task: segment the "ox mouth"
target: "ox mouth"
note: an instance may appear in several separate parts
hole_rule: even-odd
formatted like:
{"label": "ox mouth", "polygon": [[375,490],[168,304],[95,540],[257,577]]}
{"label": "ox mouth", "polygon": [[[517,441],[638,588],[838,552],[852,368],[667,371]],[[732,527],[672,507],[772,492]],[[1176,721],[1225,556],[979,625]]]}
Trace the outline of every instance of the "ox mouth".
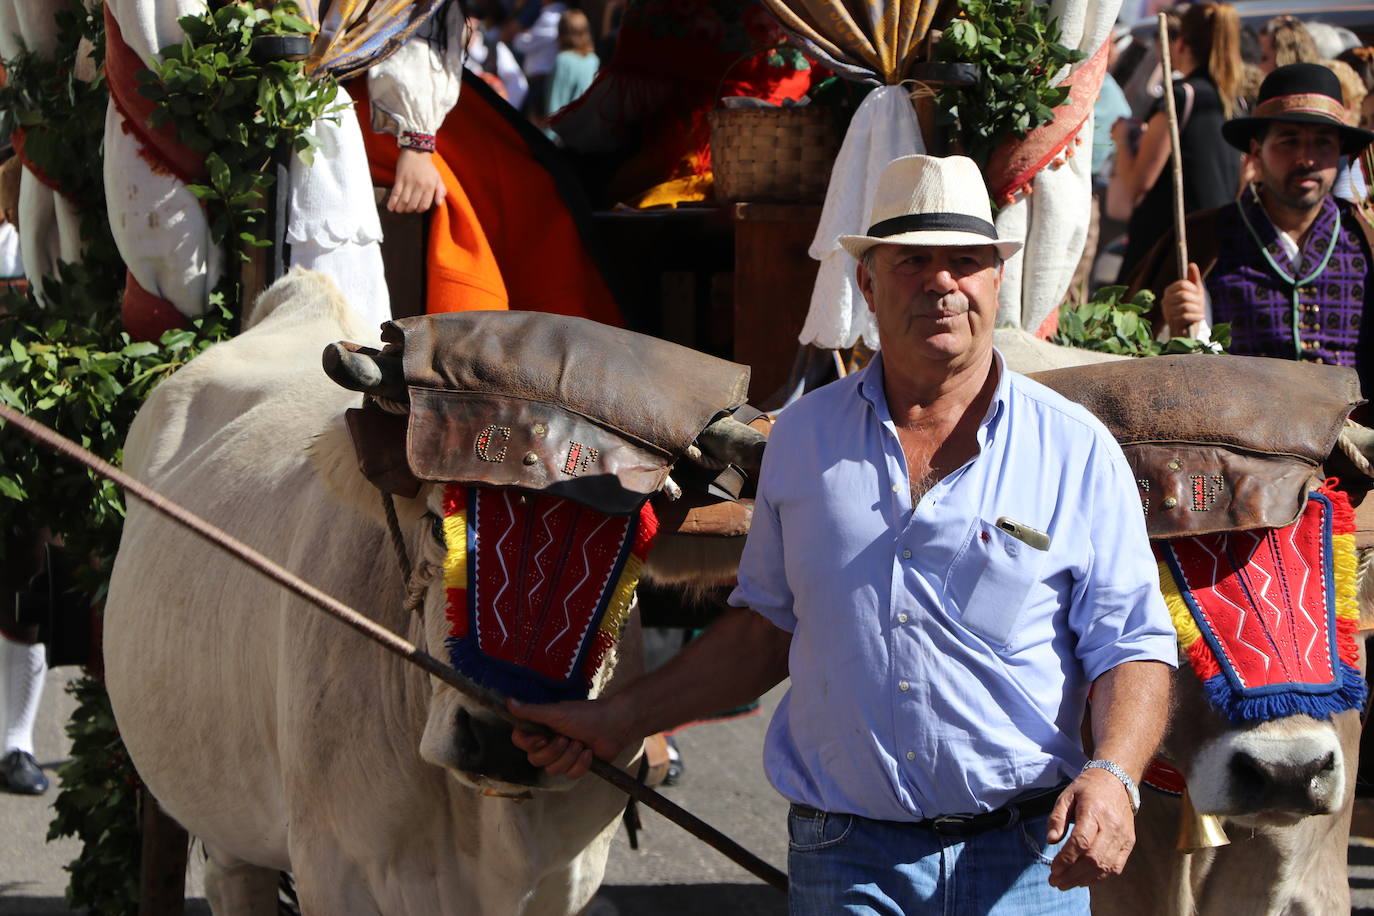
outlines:
{"label": "ox mouth", "polygon": [[511,742],[511,724],[502,720],[472,714],[462,707],[432,720],[422,741],[421,754],[429,762],[449,770],[457,779],[489,795],[514,798],[529,796],[529,789],[545,788],[548,781],[542,770],[531,764],[525,753]]}
{"label": "ox mouth", "polygon": [[1304,812],[1292,811],[1264,811],[1241,814],[1226,815],[1226,821],[1239,827],[1250,829],[1292,827],[1313,816],[1328,816],[1335,812],[1327,810],[1313,810]]}

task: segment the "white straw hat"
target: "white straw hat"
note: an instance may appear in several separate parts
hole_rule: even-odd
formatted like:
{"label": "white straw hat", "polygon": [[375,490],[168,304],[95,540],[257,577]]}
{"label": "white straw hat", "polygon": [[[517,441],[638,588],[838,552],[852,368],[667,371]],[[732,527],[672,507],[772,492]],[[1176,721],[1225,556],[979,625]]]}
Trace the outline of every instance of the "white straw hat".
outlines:
{"label": "white straw hat", "polygon": [[912,155],[895,159],[885,167],[878,183],[872,210],[872,223],[866,235],[841,235],[837,241],[858,260],[868,249],[877,244],[944,246],[993,245],[1004,260],[1023,247],[1020,240],[998,240],[984,179],[974,161],[964,156],[940,157]]}

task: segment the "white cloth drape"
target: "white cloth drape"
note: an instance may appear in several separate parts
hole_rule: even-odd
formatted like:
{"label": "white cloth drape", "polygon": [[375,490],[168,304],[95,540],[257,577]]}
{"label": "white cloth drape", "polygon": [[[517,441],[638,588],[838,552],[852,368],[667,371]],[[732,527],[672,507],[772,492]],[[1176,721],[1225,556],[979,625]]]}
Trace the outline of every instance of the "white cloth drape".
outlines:
{"label": "white cloth drape", "polygon": [[[994,218],[999,237],[1024,239],[1024,250],[1007,262],[1001,286],[999,323],[1035,331],[1064,298],[1081,257],[1089,226],[1091,204],[1091,158],[1085,145],[1082,152],[1041,170],[1032,181],[1033,192],[1002,208]],[[1121,0],[1054,0],[1050,14],[1059,22],[1061,43],[1091,55],[1111,35]],[[1079,131],[1085,143],[1090,145],[1093,127],[1091,113]]]}
{"label": "white cloth drape", "polygon": [[862,337],[870,347],[878,347],[877,327],[857,286],[854,259],[836,242],[839,235],[865,233],[871,223],[869,218],[879,176],[884,166],[895,158],[926,152],[908,90],[900,86],[881,86],[870,93],[856,111],[834,165],[818,228],[809,250],[810,256],[821,262],[807,317],[799,342],[823,348],[850,347]]}

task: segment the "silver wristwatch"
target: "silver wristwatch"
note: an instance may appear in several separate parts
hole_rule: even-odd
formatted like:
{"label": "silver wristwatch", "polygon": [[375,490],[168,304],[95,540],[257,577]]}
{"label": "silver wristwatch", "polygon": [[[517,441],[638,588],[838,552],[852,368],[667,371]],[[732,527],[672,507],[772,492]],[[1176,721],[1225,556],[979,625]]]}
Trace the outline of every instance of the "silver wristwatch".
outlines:
{"label": "silver wristwatch", "polygon": [[1120,780],[1127,792],[1133,814],[1138,813],[1140,805],[1140,796],[1139,791],[1135,783],[1119,765],[1109,760],[1101,759],[1089,760],[1083,767],[1084,771],[1094,768],[1099,768],[1107,771]]}

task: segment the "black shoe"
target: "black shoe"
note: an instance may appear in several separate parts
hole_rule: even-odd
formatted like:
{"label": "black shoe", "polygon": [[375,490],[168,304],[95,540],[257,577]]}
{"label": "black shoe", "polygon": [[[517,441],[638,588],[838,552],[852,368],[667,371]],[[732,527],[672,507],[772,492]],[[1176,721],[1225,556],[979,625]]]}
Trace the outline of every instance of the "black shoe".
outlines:
{"label": "black shoe", "polygon": [[668,751],[668,769],[662,782],[663,786],[674,786],[679,783],[683,775],[685,767],[681,753],[676,742],[672,736],[666,736]]}
{"label": "black shoe", "polygon": [[41,795],[49,788],[48,780],[39,768],[33,756],[25,751],[13,750],[0,761],[0,787],[14,794]]}

